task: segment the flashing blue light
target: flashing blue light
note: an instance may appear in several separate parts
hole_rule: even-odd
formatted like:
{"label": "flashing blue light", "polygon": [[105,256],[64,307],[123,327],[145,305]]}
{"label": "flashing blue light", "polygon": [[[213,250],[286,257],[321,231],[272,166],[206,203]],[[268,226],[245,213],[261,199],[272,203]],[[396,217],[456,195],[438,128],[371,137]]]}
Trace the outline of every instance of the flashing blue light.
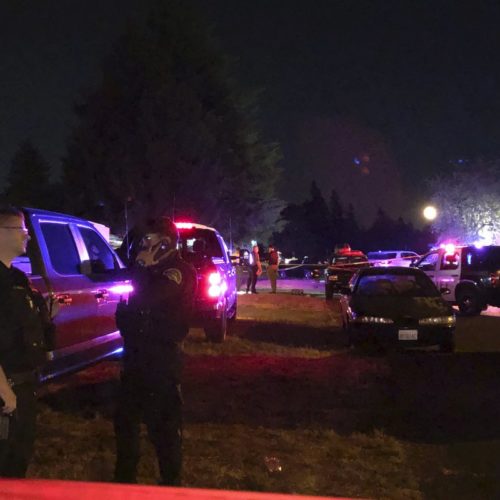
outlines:
{"label": "flashing blue light", "polygon": [[467,263],[470,266],[472,262],[472,254],[470,253],[468,253],[466,257]]}
{"label": "flashing blue light", "polygon": [[116,349],[110,354],[113,355],[122,354],[124,350],[124,348],[122,347],[120,347]]}
{"label": "flashing blue light", "polygon": [[360,165],[361,163],[361,161],[356,157],[354,157],[353,161],[356,165]]}

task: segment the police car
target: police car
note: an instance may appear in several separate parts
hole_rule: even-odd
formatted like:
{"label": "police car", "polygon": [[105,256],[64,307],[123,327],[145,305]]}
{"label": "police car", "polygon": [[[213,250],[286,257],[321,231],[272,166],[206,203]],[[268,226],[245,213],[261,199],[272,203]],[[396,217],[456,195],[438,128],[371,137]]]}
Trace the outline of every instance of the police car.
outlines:
{"label": "police car", "polygon": [[335,293],[341,293],[345,292],[353,275],[361,268],[371,267],[367,257],[363,252],[357,250],[353,250],[347,245],[335,252],[330,259],[328,267],[324,270],[325,276],[325,295],[326,299],[331,299]]}
{"label": "police car", "polygon": [[426,254],[413,265],[424,271],[434,282],[439,289],[446,289],[450,292],[443,296],[448,301],[458,305],[460,312],[465,315],[477,315],[489,305],[500,307],[500,246],[458,246],[447,244]]}
{"label": "police car", "polygon": [[368,252],[367,255],[369,262],[375,267],[399,266],[408,267],[421,256],[416,253],[411,251],[401,250],[390,250],[386,251],[378,251]]}

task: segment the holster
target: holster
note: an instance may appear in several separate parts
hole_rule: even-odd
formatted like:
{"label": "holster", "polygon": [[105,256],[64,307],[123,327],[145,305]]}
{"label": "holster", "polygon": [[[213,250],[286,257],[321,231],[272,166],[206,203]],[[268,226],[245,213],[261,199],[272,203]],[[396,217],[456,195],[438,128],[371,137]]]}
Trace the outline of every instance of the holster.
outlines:
{"label": "holster", "polygon": [[12,373],[7,376],[8,381],[11,386],[17,386],[23,384],[34,384],[38,383],[38,376],[36,372],[32,371],[26,371],[28,372]]}
{"label": "holster", "polygon": [[145,316],[143,311],[139,311],[132,309],[124,302],[119,302],[117,308],[115,315],[116,324],[122,335],[125,336],[128,332],[140,330],[143,325]]}

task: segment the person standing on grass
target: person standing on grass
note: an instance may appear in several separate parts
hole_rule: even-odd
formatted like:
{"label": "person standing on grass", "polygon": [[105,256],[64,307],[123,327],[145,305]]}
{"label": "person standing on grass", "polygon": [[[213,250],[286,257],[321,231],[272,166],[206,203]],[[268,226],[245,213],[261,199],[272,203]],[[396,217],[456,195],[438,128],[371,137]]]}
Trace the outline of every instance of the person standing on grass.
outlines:
{"label": "person standing on grass", "polygon": [[0,477],[24,478],[33,452],[36,430],[36,389],[38,381],[38,370],[46,360],[46,345],[50,347],[54,329],[45,301],[39,292],[33,289],[26,275],[11,264],[13,260],[26,252],[29,237],[23,213],[15,207],[0,208],[0,390],[2,421],[2,434],[0,438]]}
{"label": "person standing on grass", "polygon": [[269,255],[267,272],[268,276],[271,286],[271,293],[276,294],[277,292],[277,279],[278,275],[279,255],[273,244],[269,244]]}
{"label": "person standing on grass", "polygon": [[246,293],[250,293],[257,294],[256,285],[258,277],[262,274],[262,267],[259,254],[259,248],[257,244],[253,246],[252,250],[249,276],[248,276]]}
{"label": "person standing on grass", "polygon": [[123,364],[120,389],[114,423],[116,436],[117,454],[114,481],[126,483],[136,483],[137,466],[139,461],[140,423],[144,421],[157,455],[162,485],[179,486],[181,482],[182,460],[182,402],[180,382],[182,367],[182,342],[188,334],[197,281],[195,267],[182,259],[177,249],[178,234],[176,226],[169,218],[161,217],[147,223],[142,235],[135,261],[130,271],[134,288],[127,303],[122,302],[117,305],[116,322],[124,341]]}

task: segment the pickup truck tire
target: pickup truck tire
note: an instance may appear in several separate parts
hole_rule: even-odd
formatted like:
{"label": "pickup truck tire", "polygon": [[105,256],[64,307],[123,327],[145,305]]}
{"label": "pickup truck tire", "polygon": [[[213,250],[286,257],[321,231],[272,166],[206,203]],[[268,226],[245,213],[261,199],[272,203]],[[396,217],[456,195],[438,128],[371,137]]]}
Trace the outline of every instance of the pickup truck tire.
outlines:
{"label": "pickup truck tire", "polygon": [[327,285],[325,287],[325,293],[326,299],[332,299],[333,297],[333,288],[331,286]]}
{"label": "pickup truck tire", "polygon": [[225,339],[228,332],[228,319],[227,312],[225,309],[221,314],[220,318],[211,319],[206,322],[204,326],[204,329],[207,340],[211,342],[218,343],[222,343]]}
{"label": "pickup truck tire", "polygon": [[466,316],[472,316],[480,314],[482,310],[483,306],[479,297],[478,292],[471,288],[461,289],[457,294],[457,302],[459,309],[460,313]]}

